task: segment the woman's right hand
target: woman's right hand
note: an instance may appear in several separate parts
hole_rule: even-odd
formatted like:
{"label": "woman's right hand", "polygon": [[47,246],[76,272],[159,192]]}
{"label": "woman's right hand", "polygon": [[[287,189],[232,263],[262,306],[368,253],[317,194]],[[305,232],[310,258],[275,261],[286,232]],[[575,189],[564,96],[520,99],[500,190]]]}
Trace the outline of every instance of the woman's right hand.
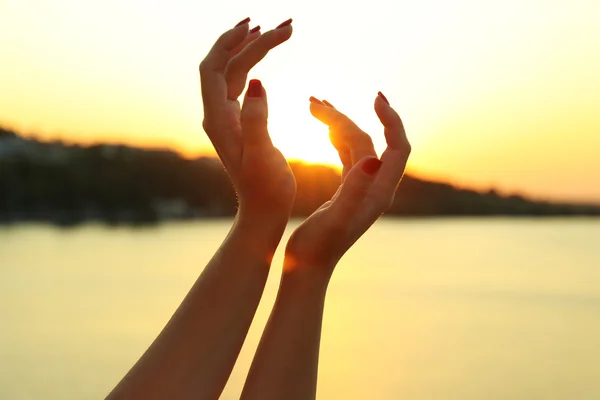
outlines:
{"label": "woman's right hand", "polygon": [[370,136],[359,128],[353,121],[333,107],[330,103],[312,98],[310,108],[312,115],[330,127],[330,140],[339,153],[343,165],[342,182],[336,194],[309,217],[294,231],[287,245],[285,267],[288,272],[307,270],[317,271],[328,280],[338,261],[353,244],[392,204],[397,187],[403,175],[411,149],[400,117],[389,104],[385,97],[379,92],[374,104],[375,111],[383,125],[388,147],[378,159]]}
{"label": "woman's right hand", "polygon": [[369,227],[391,204],[398,184],[403,174],[410,149],[400,118],[380,93],[375,100],[375,110],[385,128],[385,135],[388,146],[379,161],[375,152],[371,138],[347,117],[327,103],[311,98],[310,108],[313,115],[330,127],[330,139],[340,154],[344,169],[342,182],[338,191],[331,200],[325,203],[299,226],[293,233],[288,242],[285,255],[284,268],[277,298],[251,367],[241,398],[245,400],[256,399],[316,399],[320,337],[325,299],[329,279],[339,259]]}
{"label": "woman's right hand", "polygon": [[286,21],[275,29],[261,34],[259,26],[249,31],[249,17],[230,30],[221,35],[199,67],[204,111],[203,127],[214,146],[234,185],[239,199],[239,215],[254,222],[287,221],[295,198],[296,186],[294,177],[287,162],[279,150],[273,146],[267,128],[268,109],[265,91],[260,81],[251,79],[241,108],[238,99],[244,89],[249,70],[267,55],[270,50],[289,39],[292,33],[291,20]]}

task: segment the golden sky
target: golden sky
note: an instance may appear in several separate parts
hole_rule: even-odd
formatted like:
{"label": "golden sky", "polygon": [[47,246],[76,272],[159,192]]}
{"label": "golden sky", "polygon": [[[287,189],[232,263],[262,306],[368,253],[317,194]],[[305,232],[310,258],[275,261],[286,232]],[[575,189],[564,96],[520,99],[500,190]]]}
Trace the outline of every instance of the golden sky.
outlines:
{"label": "golden sky", "polygon": [[311,95],[329,100],[372,135],[379,151],[384,149],[383,133],[372,107],[377,91],[382,90],[403,118],[413,149],[408,169],[415,174],[478,188],[496,187],[505,192],[517,192],[545,198],[600,201],[600,0],[508,0],[498,2],[476,0],[372,1],[357,3],[345,1],[307,0],[291,2],[271,0],[233,1],[0,0],[0,124],[47,139],[58,138],[71,142],[114,141],[143,145],[168,145],[188,155],[210,152],[210,145],[201,128],[202,113],[197,66],[218,35],[248,15],[265,30],[293,17],[294,35],[288,43],[272,52],[249,76],[263,80],[270,102],[270,130],[274,141],[288,158],[335,163],[337,156],[328,143],[327,130],[309,116],[308,99]]}

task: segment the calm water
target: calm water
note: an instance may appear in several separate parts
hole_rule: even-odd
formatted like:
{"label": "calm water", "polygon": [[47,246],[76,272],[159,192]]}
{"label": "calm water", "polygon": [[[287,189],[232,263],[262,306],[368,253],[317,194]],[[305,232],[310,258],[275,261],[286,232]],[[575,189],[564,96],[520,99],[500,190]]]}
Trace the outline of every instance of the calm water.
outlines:
{"label": "calm water", "polygon": [[[600,220],[506,220],[443,220],[381,221],[344,257],[331,284],[326,306],[319,380],[319,398],[332,399],[600,399]],[[169,224],[156,228],[139,229],[90,226],[67,230],[31,225],[0,228],[0,399],[91,399],[104,397],[142,353],[164,325],[229,229],[230,221]],[[222,398],[237,399],[254,350],[275,296],[281,262],[280,255],[275,261],[263,301],[237,365]]]}

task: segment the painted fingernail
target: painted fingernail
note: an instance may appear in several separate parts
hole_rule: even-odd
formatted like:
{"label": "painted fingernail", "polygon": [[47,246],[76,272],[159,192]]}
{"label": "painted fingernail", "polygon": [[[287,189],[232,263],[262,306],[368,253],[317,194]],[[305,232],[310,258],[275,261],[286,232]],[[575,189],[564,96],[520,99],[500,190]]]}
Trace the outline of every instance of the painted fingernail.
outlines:
{"label": "painted fingernail", "polygon": [[313,103],[323,105],[323,102],[322,102],[316,98],[312,96],[309,99],[311,103]]}
{"label": "painted fingernail", "polygon": [[378,95],[389,105],[390,105],[389,101],[387,99],[384,94],[380,91],[379,90]]}
{"label": "painted fingernail", "polygon": [[379,159],[375,158],[370,158],[364,162],[362,166],[363,171],[368,174],[370,175],[374,175],[380,168],[382,164],[382,163]]}
{"label": "painted fingernail", "polygon": [[292,23],[292,19],[291,18],[287,20],[282,23],[275,28],[277,29],[282,28],[291,24]]}
{"label": "painted fingernail", "polygon": [[336,108],[333,105],[326,100],[321,101],[327,106],[332,108]]}
{"label": "painted fingernail", "polygon": [[249,34],[252,34],[259,31],[261,28],[259,24],[258,26],[257,26],[253,28],[249,31]]}
{"label": "painted fingernail", "polygon": [[249,80],[249,84],[247,92],[247,96],[250,97],[262,97],[262,84],[260,80],[256,79]]}
{"label": "painted fingernail", "polygon": [[248,17],[246,18],[235,25],[235,27],[237,27],[244,24],[248,23],[250,21],[250,17]]}

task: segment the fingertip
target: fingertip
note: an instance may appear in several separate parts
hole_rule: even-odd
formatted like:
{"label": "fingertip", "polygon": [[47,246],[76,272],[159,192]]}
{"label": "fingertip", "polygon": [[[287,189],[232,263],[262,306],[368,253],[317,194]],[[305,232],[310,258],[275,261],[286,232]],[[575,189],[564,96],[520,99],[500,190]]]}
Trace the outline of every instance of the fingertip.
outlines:
{"label": "fingertip", "polygon": [[246,93],[247,97],[252,98],[258,98],[263,97],[264,89],[260,80],[256,79],[251,79],[248,84],[248,88]]}
{"label": "fingertip", "polygon": [[250,17],[246,17],[246,18],[237,23],[234,27],[235,28],[249,23],[251,19]]}
{"label": "fingertip", "polygon": [[309,109],[311,114],[316,118],[318,118],[318,109],[319,105],[313,102],[310,102],[309,105]]}
{"label": "fingertip", "polygon": [[222,48],[228,51],[232,51],[237,47],[245,40],[249,33],[249,27],[248,23],[244,23],[235,27],[224,33],[218,41],[222,43]]}
{"label": "fingertip", "polygon": [[399,115],[396,112],[391,106],[386,98],[379,92],[374,102],[374,108],[381,122],[386,126],[398,119],[400,119]]}
{"label": "fingertip", "polygon": [[[328,107],[321,103],[310,100],[310,103],[309,107],[311,114],[322,122],[324,122],[323,119],[324,113],[328,108]],[[318,99],[314,99],[316,100],[318,101]]]}
{"label": "fingertip", "polygon": [[293,32],[293,28],[290,24],[281,28],[277,28],[272,31],[280,38],[281,42],[288,40],[291,36]]}
{"label": "fingertip", "polygon": [[312,96],[310,96],[309,99],[310,102],[313,103],[322,105],[325,104],[318,99]]}
{"label": "fingertip", "polygon": [[379,110],[383,110],[387,108],[391,108],[390,104],[389,103],[386,98],[383,97],[379,94],[382,92],[378,92],[374,102],[374,105],[376,112],[379,108]]}
{"label": "fingertip", "polygon": [[291,36],[292,31],[286,27],[283,28],[273,29],[260,34],[260,38],[261,46],[267,49],[266,51],[270,50],[287,41]]}
{"label": "fingertip", "polygon": [[378,93],[378,97],[382,99],[387,105],[391,105],[390,104],[388,100],[384,94],[380,91]]}
{"label": "fingertip", "polygon": [[376,174],[377,172],[380,168],[382,164],[382,161],[375,157],[371,157],[367,159],[362,163],[361,167],[362,171],[371,176]]}
{"label": "fingertip", "polygon": [[278,25],[275,29],[283,29],[289,27],[291,27],[293,20],[294,19],[290,18],[289,19],[285,21]]}
{"label": "fingertip", "polygon": [[278,26],[271,31],[275,32],[278,36],[280,35],[284,41],[290,38],[293,32],[292,22],[293,22],[292,18],[291,18],[287,20],[278,25]]}

